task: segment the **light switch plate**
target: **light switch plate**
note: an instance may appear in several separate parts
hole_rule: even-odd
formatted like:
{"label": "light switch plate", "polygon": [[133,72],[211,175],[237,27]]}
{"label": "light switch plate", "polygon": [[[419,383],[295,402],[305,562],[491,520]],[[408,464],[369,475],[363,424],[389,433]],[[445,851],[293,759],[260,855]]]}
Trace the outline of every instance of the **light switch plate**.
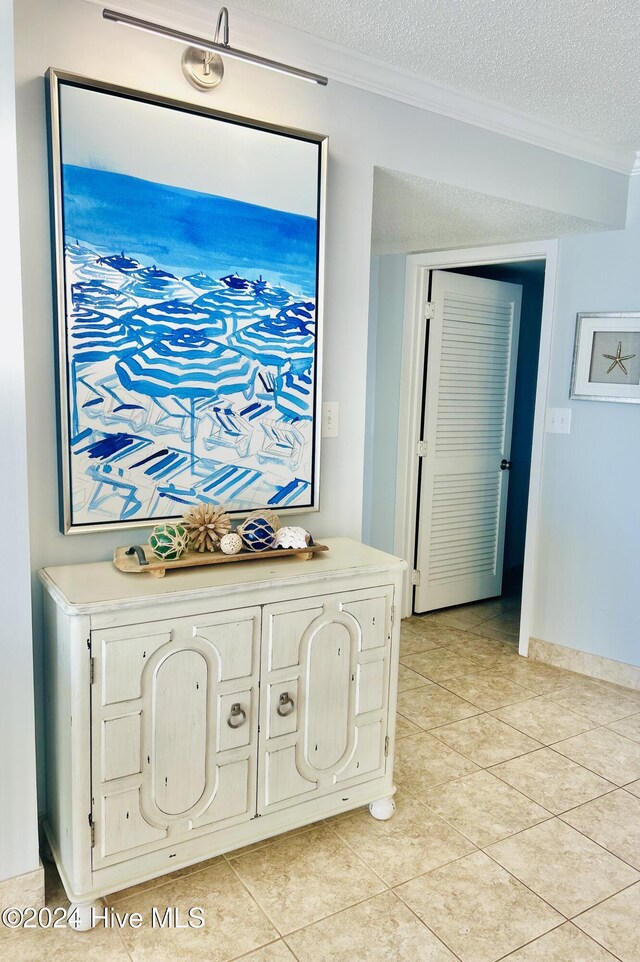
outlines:
{"label": "light switch plate", "polygon": [[327,438],[334,437],[338,437],[339,433],[339,407],[338,402],[328,401],[322,403],[322,437]]}
{"label": "light switch plate", "polygon": [[553,433],[569,434],[571,429],[571,409],[553,408],[548,408],[546,414],[546,433]]}

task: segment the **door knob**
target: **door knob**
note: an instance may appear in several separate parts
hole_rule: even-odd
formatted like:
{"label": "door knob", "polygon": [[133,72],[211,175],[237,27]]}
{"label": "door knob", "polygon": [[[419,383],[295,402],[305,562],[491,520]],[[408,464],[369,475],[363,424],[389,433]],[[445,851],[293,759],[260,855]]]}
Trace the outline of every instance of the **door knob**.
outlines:
{"label": "door knob", "polygon": [[512,462],[511,461],[504,458],[503,458],[501,462],[500,463],[500,469],[504,471],[505,470],[510,470],[512,466]]}

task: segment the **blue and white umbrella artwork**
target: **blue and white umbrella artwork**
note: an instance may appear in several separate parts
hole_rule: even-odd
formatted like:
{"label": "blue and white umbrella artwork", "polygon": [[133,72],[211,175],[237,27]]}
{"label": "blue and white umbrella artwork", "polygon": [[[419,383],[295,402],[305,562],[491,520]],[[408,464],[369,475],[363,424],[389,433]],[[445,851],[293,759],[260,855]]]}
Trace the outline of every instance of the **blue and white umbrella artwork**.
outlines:
{"label": "blue and white umbrella artwork", "polygon": [[195,436],[195,404],[200,399],[216,400],[224,396],[242,395],[247,399],[252,397],[259,364],[224,345],[209,338],[197,331],[182,330],[174,335],[160,338],[136,352],[122,357],[116,364],[116,372],[123,386],[133,392],[138,392],[159,401],[171,397],[189,402],[192,422],[191,437],[192,446]]}
{"label": "blue and white umbrella artwork", "polygon": [[77,311],[70,317],[70,339],[73,362],[77,364],[104,361],[140,349],[141,341],[122,321],[102,312],[84,308]]}
{"label": "blue and white umbrella artwork", "polygon": [[226,343],[231,347],[266,366],[271,366],[282,370],[285,366],[294,373],[303,372],[310,368],[315,348],[315,323],[313,317],[314,306],[312,302],[296,302],[280,312],[274,317],[269,317],[240,329],[226,339]]}
{"label": "blue and white umbrella artwork", "polygon": [[120,290],[114,288],[98,279],[72,284],[72,299],[74,308],[92,308],[96,310],[117,311],[136,306],[136,301]]}
{"label": "blue and white umbrella artwork", "polygon": [[138,308],[123,315],[122,320],[141,341],[141,346],[160,337],[173,336],[185,331],[193,331],[211,339],[228,333],[226,320],[215,313],[199,307],[198,302],[192,303],[178,299],[174,299]]}

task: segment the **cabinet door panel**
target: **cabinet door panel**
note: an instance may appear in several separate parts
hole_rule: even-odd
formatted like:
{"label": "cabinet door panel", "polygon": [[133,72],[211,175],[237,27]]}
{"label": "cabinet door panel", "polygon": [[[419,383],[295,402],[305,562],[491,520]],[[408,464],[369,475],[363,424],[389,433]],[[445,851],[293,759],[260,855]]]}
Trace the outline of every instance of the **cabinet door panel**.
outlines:
{"label": "cabinet door panel", "polygon": [[154,674],[152,695],[154,716],[152,742],[153,762],[153,778],[155,785],[155,802],[162,813],[174,815],[190,810],[202,796],[206,783],[207,704],[207,663],[199,651],[181,650],[173,653],[163,660]]}
{"label": "cabinet door panel", "polygon": [[[318,796],[340,791],[346,785],[384,775],[386,766],[385,739],[387,734],[393,588],[388,586],[351,592],[265,606],[263,618],[262,666],[268,694],[261,704],[260,756],[262,763],[259,773],[258,810],[260,814],[287,807],[306,797]],[[277,713],[280,695],[283,691],[294,693],[295,710],[283,720]]]}
{"label": "cabinet door panel", "polygon": [[273,620],[272,632],[270,636],[272,643],[269,647],[269,659],[268,664],[270,671],[298,665],[300,639],[310,624],[322,615],[323,609],[317,606],[317,599],[312,599],[308,604],[300,602],[291,610],[277,610],[270,615]]}
{"label": "cabinet door panel", "polygon": [[141,773],[141,720],[140,711],[130,714],[105,720],[102,726],[102,767],[106,781]]}
{"label": "cabinet door panel", "polygon": [[148,626],[145,634],[133,638],[123,629],[101,633],[102,648],[100,655],[104,665],[102,691],[102,704],[107,705],[140,698],[142,673],[148,658],[157,650],[172,639],[169,631],[149,633]]}
{"label": "cabinet door panel", "polygon": [[351,636],[345,625],[329,621],[312,634],[303,664],[306,669],[304,681],[306,696],[306,706],[304,756],[309,767],[318,771],[323,771],[336,766],[347,750],[350,731],[350,708],[353,712],[353,698],[350,671]]}
{"label": "cabinet door panel", "polygon": [[[258,681],[261,608],[250,608],[219,614],[114,629],[102,629],[91,634],[96,669],[92,691],[92,787],[96,843],[91,856],[94,870],[171,844],[249,819],[255,815],[258,715]],[[236,703],[245,715],[234,714],[231,721],[243,723],[231,729],[227,723]]]}
{"label": "cabinet door panel", "polygon": [[378,721],[371,724],[358,726],[356,734],[356,745],[354,753],[348,764],[337,776],[336,781],[340,783],[366,775],[370,774],[381,766],[383,750],[382,723]]}
{"label": "cabinet door panel", "polygon": [[103,800],[101,816],[98,822],[104,826],[101,845],[103,857],[107,857],[125,853],[134,847],[159,841],[164,842],[167,838],[168,833],[166,829],[159,829],[150,825],[141,815],[140,794],[139,787],[107,796]]}

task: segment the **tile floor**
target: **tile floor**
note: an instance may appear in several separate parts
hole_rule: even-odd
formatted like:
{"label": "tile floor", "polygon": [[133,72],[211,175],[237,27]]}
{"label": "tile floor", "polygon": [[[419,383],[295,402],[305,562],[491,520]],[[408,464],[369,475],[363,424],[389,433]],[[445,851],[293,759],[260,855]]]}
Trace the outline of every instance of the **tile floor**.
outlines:
{"label": "tile floor", "polygon": [[[364,808],[110,896],[113,910],[149,913],[152,906],[204,907],[205,929],[160,930],[147,928],[76,933],[66,930],[0,933],[0,957],[20,962],[54,959],[64,962],[227,962],[449,962],[640,962],[640,694],[520,658],[516,649],[518,622],[517,598],[512,596],[403,622],[396,754],[397,812],[389,822],[376,822]],[[48,866],[48,905],[66,904],[58,878]]]}

